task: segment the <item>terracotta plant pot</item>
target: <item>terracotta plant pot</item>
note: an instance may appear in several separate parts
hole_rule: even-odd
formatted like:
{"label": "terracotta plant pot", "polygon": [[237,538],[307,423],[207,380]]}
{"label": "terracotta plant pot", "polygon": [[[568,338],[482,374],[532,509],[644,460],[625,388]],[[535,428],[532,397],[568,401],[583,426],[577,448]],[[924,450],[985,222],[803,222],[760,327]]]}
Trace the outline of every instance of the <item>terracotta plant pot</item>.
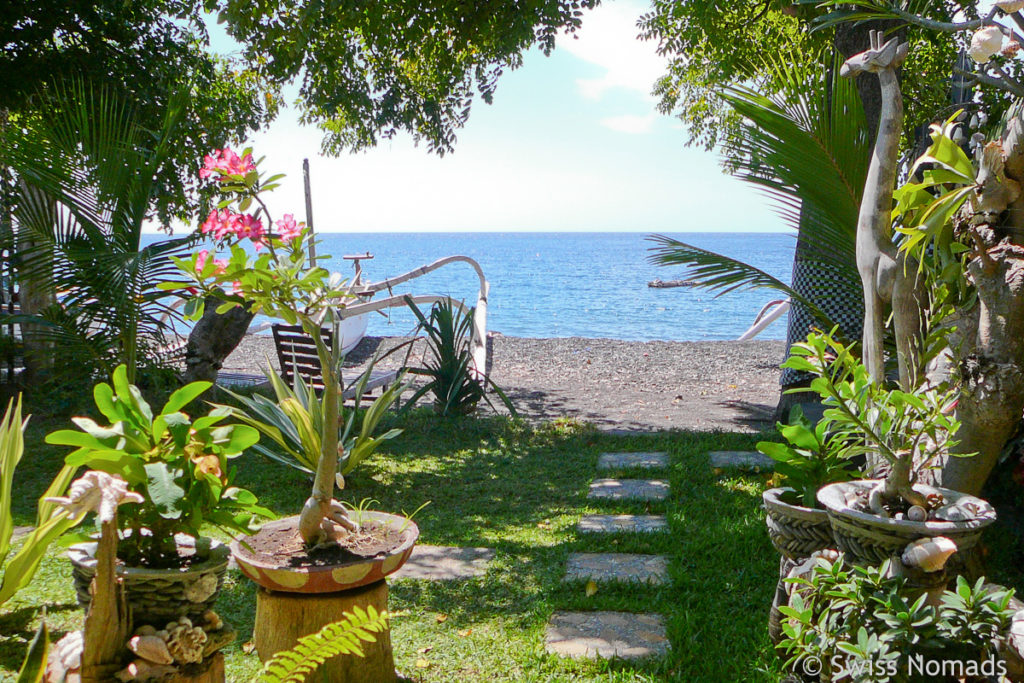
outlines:
{"label": "terracotta plant pot", "polygon": [[914,489],[926,495],[940,493],[947,505],[972,503],[979,511],[975,518],[965,521],[932,521],[918,522],[886,518],[850,508],[846,496],[847,491],[871,491],[881,480],[861,480],[827,485],[818,491],[818,500],[826,509],[838,549],[845,553],[847,560],[856,564],[877,565],[903,550],[911,542],[920,538],[943,536],[951,539],[958,545],[958,551],[951,561],[965,557],[978,542],[984,529],[995,521],[996,514],[993,508],[984,500],[952,490],[918,485]]}
{"label": "terracotta plant pot", "polygon": [[835,546],[828,514],[825,509],[810,508],[785,502],[782,498],[788,492],[793,492],[788,488],[773,488],[765,491],[763,496],[766,512],[766,523],[771,541],[776,550],[785,557],[792,560],[806,558],[816,551]]}
{"label": "terracotta plant pot", "polygon": [[302,593],[329,593],[349,590],[377,582],[400,568],[410,556],[419,534],[416,524],[404,517],[376,511],[362,512],[363,518],[386,524],[392,524],[403,530],[400,545],[386,555],[354,559],[340,564],[306,567],[296,567],[259,559],[245,549],[241,542],[257,538],[262,534],[292,528],[297,530],[298,516],[289,517],[265,524],[255,536],[236,539],[231,544],[231,551],[240,569],[259,586],[271,591]]}
{"label": "terracotta plant pot", "polygon": [[[118,565],[118,576],[123,579],[128,603],[131,608],[133,622],[136,626],[150,624],[159,627],[182,616],[186,616],[195,621],[200,619],[205,611],[212,608],[220,591],[230,554],[229,547],[217,541],[209,540],[209,548],[198,550],[200,560],[184,568],[156,569]],[[90,603],[89,586],[95,574],[96,560],[94,555],[98,543],[89,542],[72,545],[67,552],[73,566],[73,578],[79,604],[84,607]],[[179,534],[175,538],[181,555],[197,554],[195,539]]]}

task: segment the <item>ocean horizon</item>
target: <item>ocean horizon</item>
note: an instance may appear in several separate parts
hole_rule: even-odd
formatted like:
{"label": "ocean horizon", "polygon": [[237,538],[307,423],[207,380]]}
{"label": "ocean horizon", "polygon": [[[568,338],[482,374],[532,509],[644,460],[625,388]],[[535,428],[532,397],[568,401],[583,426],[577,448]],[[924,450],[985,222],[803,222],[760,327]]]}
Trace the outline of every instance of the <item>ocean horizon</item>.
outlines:
{"label": "ocean horizon", "polygon": [[[375,258],[363,262],[363,280],[382,281],[450,255],[461,254],[478,260],[490,285],[487,330],[518,337],[572,337],[605,338],[635,341],[702,341],[735,339],[748,329],[765,303],[782,297],[768,289],[738,291],[719,296],[707,290],[692,287],[650,288],[648,281],[685,279],[685,267],[649,264],[650,232],[350,232],[319,234],[318,254],[331,256],[321,264],[350,278],[353,265],[342,256],[370,252]],[[790,282],[795,239],[790,233],[661,232],[681,241],[749,263],[783,281]],[[478,279],[470,265],[458,262],[399,286],[394,293],[448,295],[474,306],[477,297]],[[413,332],[416,317],[406,309],[393,309],[386,315],[370,314],[367,335],[400,336]],[[785,315],[766,328],[757,339],[785,339]],[[145,235],[145,244],[158,240],[160,235]]]}

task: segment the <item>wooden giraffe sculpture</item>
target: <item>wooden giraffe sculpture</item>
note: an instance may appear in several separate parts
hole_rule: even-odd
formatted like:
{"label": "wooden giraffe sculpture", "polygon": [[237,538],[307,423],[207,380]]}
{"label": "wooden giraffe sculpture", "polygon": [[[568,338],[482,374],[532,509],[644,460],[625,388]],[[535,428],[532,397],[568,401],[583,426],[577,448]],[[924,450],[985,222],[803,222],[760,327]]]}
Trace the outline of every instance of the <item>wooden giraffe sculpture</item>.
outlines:
{"label": "wooden giraffe sculpture", "polygon": [[891,304],[897,345],[901,387],[906,390],[912,389],[918,364],[921,317],[921,301],[917,289],[917,266],[899,253],[893,241],[891,216],[898,150],[903,118],[903,102],[896,71],[906,58],[908,45],[895,38],[883,43],[883,31],[871,31],[870,36],[871,48],[850,58],[842,65],[840,75],[852,78],[863,72],[877,74],[881,88],[881,109],[877,136],[868,170],[856,231],[856,260],[864,292],[865,314],[863,337],[863,361],[874,381],[881,382],[885,378],[883,344],[886,304]]}

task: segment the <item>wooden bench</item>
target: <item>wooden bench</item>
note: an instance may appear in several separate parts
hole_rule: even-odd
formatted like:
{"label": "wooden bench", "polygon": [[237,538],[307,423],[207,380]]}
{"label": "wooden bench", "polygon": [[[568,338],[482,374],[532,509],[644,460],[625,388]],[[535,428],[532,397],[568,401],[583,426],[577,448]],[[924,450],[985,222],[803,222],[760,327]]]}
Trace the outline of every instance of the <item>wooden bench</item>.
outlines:
{"label": "wooden bench", "polygon": [[[282,376],[290,386],[294,386],[294,373],[298,373],[307,385],[312,385],[318,392],[323,390],[323,376],[315,341],[298,325],[273,324],[272,331]],[[372,369],[363,391],[368,393],[378,389],[385,390],[397,380],[398,371]],[[342,400],[354,399],[356,395],[356,385],[361,374],[347,379],[344,367],[342,373]],[[321,332],[323,341],[330,347],[333,340],[332,329],[322,327]]]}

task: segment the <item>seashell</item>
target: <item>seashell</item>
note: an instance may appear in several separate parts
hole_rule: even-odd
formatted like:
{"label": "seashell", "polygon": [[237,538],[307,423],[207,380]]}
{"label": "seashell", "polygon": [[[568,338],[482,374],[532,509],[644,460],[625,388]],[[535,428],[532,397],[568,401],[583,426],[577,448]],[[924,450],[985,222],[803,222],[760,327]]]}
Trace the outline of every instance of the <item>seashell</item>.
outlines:
{"label": "seashell", "polygon": [[81,666],[81,660],[84,642],[84,635],[82,631],[74,631],[68,633],[53,645],[52,651],[52,655],[58,661],[65,671],[78,670]]}
{"label": "seashell", "polygon": [[1024,8],[1024,0],[1001,0],[994,3],[994,5],[1007,14],[1011,14]]}
{"label": "seashell", "polygon": [[1013,615],[1011,626],[1008,637],[1008,643],[1018,656],[1024,658],[1024,610],[1020,610]]}
{"label": "seashell", "polygon": [[906,517],[907,520],[917,522],[922,522],[927,520],[928,514],[924,507],[917,505],[913,505],[907,510]]}
{"label": "seashell", "polygon": [[69,512],[71,518],[81,517],[90,512],[96,511],[99,521],[106,522],[114,518],[117,506],[127,503],[142,503],[145,499],[139,494],[129,490],[127,482],[118,476],[91,470],[70,484],[67,497],[47,497],[46,501],[59,505]]}
{"label": "seashell", "polygon": [[216,612],[212,610],[207,610],[203,615],[203,628],[208,631],[216,631],[221,629],[224,625],[222,620]]}
{"label": "seashell", "polygon": [[168,648],[167,642],[155,635],[136,635],[131,638],[128,643],[128,649],[142,659],[158,664],[168,665],[173,663],[174,659]]}
{"label": "seashell", "polygon": [[174,667],[166,665],[157,664],[141,659],[136,659],[121,671],[115,674],[115,678],[122,682],[135,681],[146,681],[162,677],[175,671]]}
{"label": "seashell", "polygon": [[968,52],[969,56],[977,63],[987,63],[991,57],[1001,51],[1003,44],[1003,34],[1000,28],[996,26],[986,26],[979,29],[973,34]]}
{"label": "seashell", "polygon": [[934,517],[940,520],[952,522],[963,522],[970,521],[976,518],[977,514],[965,505],[953,504],[938,508],[934,513]]}
{"label": "seashell", "polygon": [[860,507],[861,497],[857,491],[851,490],[846,490],[844,493],[844,500],[847,507],[852,508]]}
{"label": "seashell", "polygon": [[203,657],[203,649],[208,637],[202,628],[192,626],[190,620],[181,619],[174,630],[169,629],[169,636],[167,642],[168,649],[176,662],[185,664],[201,662]]}
{"label": "seashell", "polygon": [[834,563],[839,559],[840,555],[839,551],[835,549],[823,549],[811,554],[814,556],[822,558],[829,562]]}
{"label": "seashell", "polygon": [[904,564],[911,567],[917,567],[926,572],[936,572],[943,569],[949,557],[957,551],[957,546],[952,540],[944,537],[918,539],[907,546],[902,554],[901,559]]}
{"label": "seashell", "polygon": [[[201,576],[184,588],[183,595],[186,599],[192,602],[203,602],[213,596],[217,589],[217,575],[210,573]],[[179,623],[188,620],[179,619]],[[188,623],[191,627],[191,622]]]}

